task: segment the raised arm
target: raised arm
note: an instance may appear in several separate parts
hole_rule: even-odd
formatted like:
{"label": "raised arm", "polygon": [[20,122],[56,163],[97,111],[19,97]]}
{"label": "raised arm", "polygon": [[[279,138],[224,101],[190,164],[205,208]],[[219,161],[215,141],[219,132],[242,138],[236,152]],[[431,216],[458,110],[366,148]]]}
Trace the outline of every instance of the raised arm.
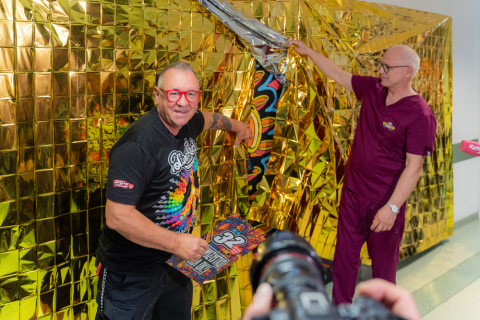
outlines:
{"label": "raised arm", "polygon": [[206,111],[201,111],[205,119],[204,130],[225,130],[232,131],[236,133],[236,139],[235,146],[239,145],[243,142],[248,142],[252,137],[252,133],[248,125],[242,122],[232,119],[228,118],[221,114],[217,113],[213,113]]}
{"label": "raised arm", "polygon": [[321,54],[315,51],[299,40],[290,40],[285,43],[285,46],[296,45],[295,50],[300,54],[309,56],[322,73],[342,86],[346,88],[351,91],[353,91],[351,82],[352,78],[352,74],[342,69],[336,64],[332,61]]}

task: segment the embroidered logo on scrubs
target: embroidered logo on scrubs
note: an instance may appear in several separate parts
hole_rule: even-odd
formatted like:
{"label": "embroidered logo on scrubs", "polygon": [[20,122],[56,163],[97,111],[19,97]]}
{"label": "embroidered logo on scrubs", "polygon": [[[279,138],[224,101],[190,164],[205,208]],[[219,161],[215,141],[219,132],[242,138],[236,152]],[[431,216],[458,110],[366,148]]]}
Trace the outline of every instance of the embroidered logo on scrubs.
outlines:
{"label": "embroidered logo on scrubs", "polygon": [[383,122],[383,126],[389,130],[392,131],[396,130],[395,129],[395,128],[391,122]]}

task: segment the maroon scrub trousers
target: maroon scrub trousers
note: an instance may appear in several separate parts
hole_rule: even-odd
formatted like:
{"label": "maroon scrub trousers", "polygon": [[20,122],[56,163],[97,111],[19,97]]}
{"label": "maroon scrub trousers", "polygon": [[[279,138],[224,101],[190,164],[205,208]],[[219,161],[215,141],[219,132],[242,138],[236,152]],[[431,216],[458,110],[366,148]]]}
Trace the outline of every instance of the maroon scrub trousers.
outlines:
{"label": "maroon scrub trousers", "polygon": [[368,252],[372,262],[372,272],[373,278],[380,278],[395,283],[397,266],[399,258],[399,247],[403,234],[405,222],[405,203],[401,207],[393,226],[390,231],[375,232],[370,229],[377,212],[385,204],[377,204],[360,195],[353,193],[350,189],[344,188],[340,205],[336,247],[332,270],[334,283],[333,292],[333,300],[335,304],[346,303],[351,303],[354,295],[358,271],[360,264],[360,253],[365,240],[367,244]]}

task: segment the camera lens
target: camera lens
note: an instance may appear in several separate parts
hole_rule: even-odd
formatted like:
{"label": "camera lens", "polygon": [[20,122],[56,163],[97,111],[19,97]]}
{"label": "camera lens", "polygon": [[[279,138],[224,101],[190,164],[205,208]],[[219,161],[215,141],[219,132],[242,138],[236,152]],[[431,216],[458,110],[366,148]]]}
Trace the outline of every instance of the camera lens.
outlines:
{"label": "camera lens", "polygon": [[[273,264],[278,266],[280,270],[272,269],[270,270],[281,273],[285,272],[302,274],[309,273],[323,279],[323,267],[320,259],[309,243],[300,236],[289,232],[278,231],[268,236],[262,245],[258,247],[258,254],[251,267],[251,280],[254,291],[262,281],[259,280],[266,276],[262,274]],[[298,265],[292,262],[298,260]],[[275,260],[278,262],[274,264]]]}
{"label": "camera lens", "polygon": [[255,290],[261,282],[267,282],[272,286],[277,307],[270,316],[270,319],[313,320],[326,319],[330,320],[337,319],[335,311],[330,304],[324,288],[323,279],[323,268],[320,259],[308,242],[298,235],[289,232],[277,231],[267,237],[264,243],[259,247],[257,257],[252,264],[251,271],[252,286]]}

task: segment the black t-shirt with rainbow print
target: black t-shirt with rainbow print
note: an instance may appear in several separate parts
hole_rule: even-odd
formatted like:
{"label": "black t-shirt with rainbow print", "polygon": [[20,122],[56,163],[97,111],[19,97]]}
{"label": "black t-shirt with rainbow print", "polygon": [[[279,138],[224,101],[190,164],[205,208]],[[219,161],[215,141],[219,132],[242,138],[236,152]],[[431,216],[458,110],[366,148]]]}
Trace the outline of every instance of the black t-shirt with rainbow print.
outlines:
{"label": "black t-shirt with rainbow print", "polygon": [[[196,139],[203,129],[204,121],[202,113],[197,111],[192,118],[179,132],[176,136],[169,132],[159,117],[157,110],[153,109],[135,121],[113,147],[110,154],[108,178],[106,192],[107,199],[119,203],[135,206],[137,210],[156,224],[177,233],[191,232],[196,221],[199,198],[198,165]],[[101,262],[106,268],[118,273],[134,276],[152,275],[163,269],[161,265],[171,257],[171,253],[141,246],[128,240],[120,234],[104,225],[100,237],[97,252],[97,262]]]}

